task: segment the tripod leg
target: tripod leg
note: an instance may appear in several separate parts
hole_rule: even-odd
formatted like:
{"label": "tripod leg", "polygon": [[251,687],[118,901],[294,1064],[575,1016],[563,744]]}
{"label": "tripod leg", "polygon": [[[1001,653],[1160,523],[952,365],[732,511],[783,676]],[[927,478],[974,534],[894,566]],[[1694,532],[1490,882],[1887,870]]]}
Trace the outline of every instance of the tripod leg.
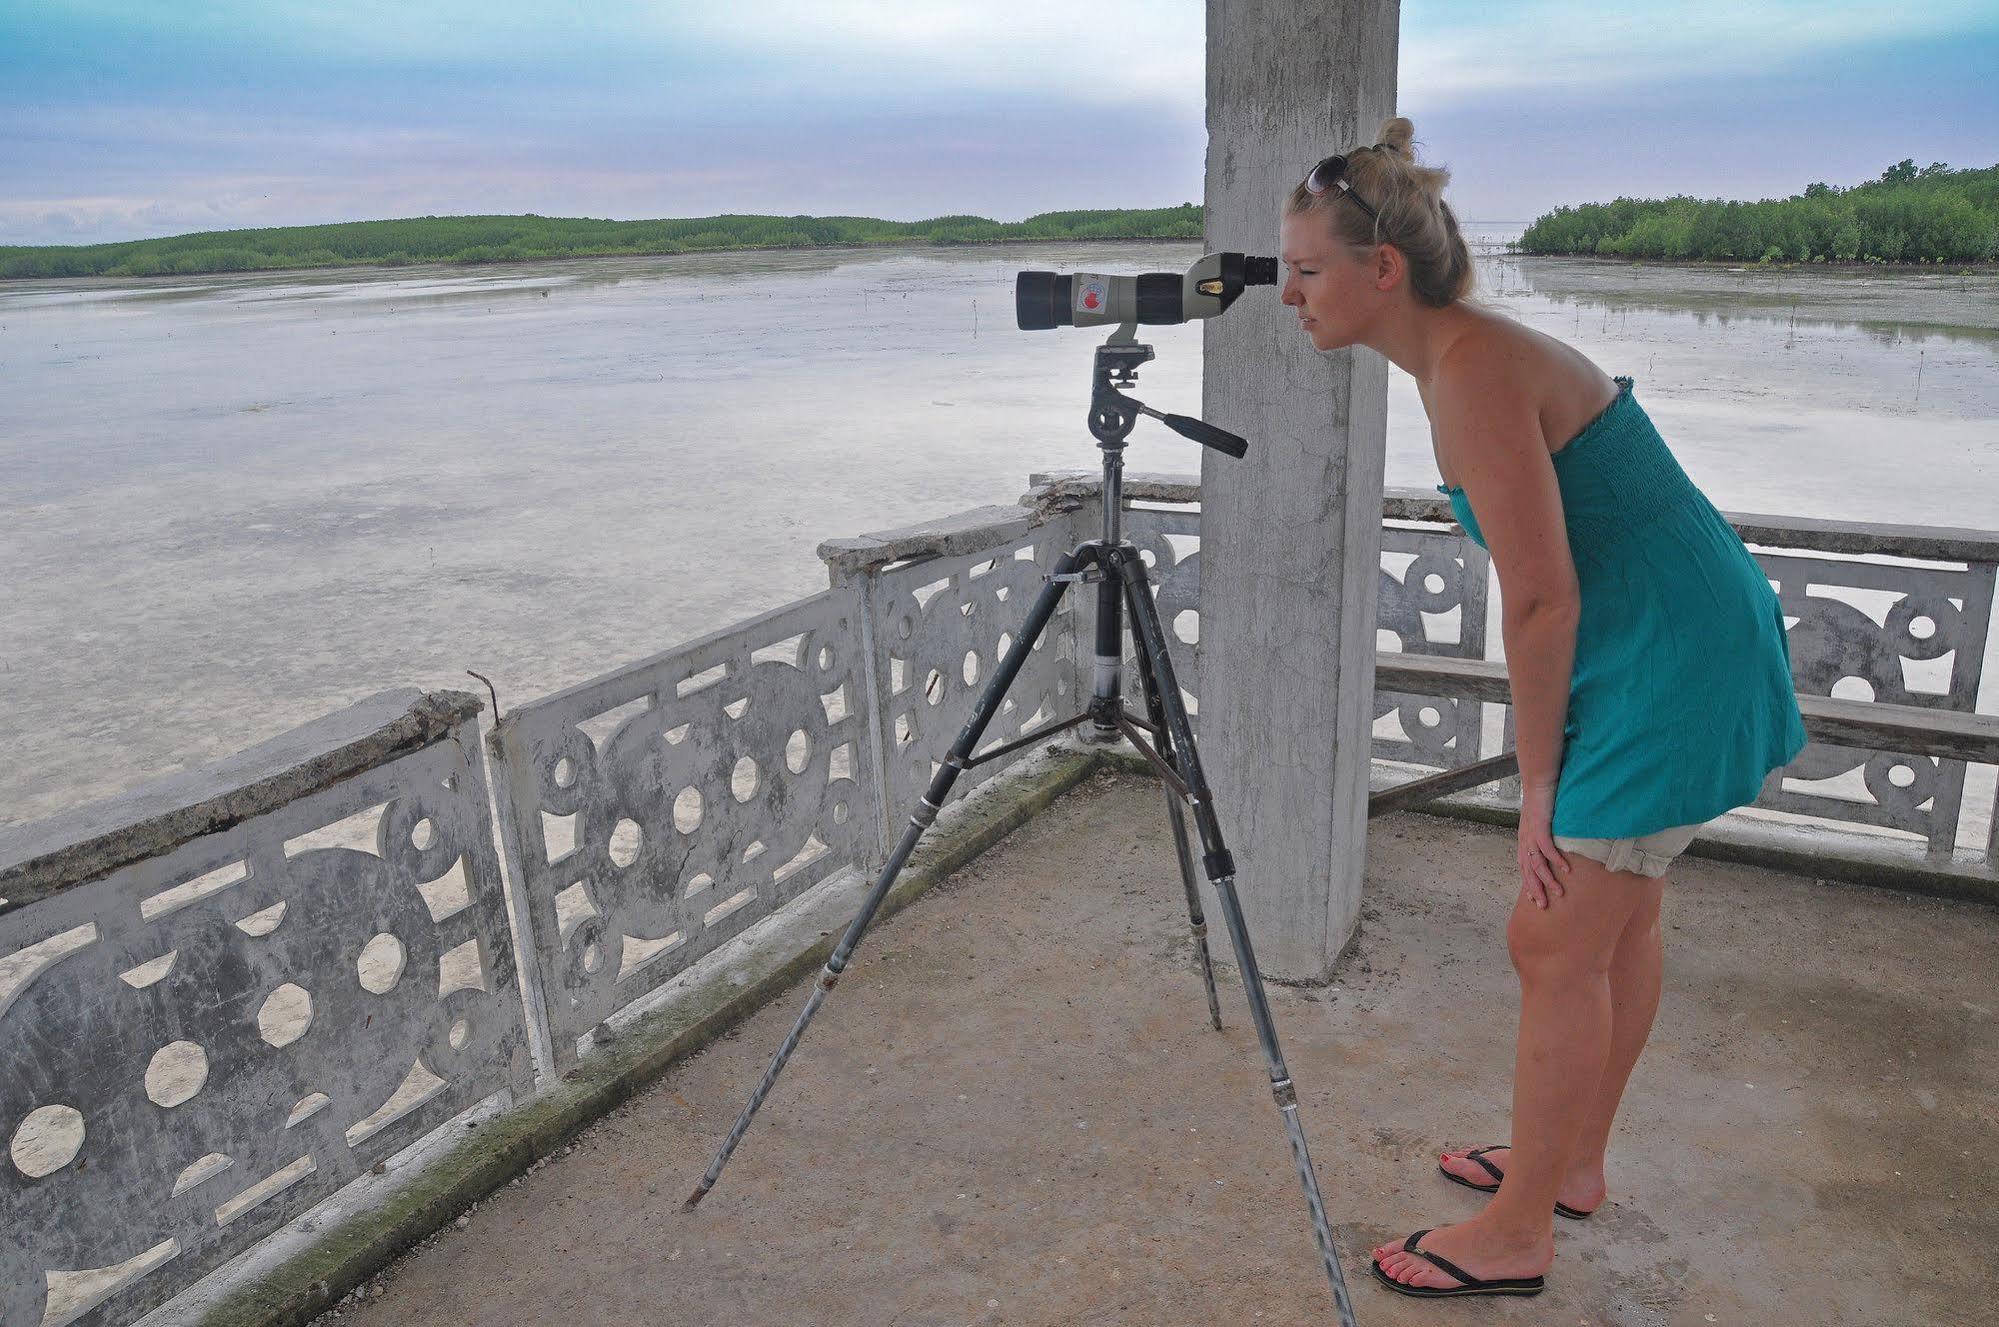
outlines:
{"label": "tripod leg", "polygon": [[[1207,934],[1207,929],[1180,799],[1171,786],[1165,786],[1164,794],[1190,919],[1191,932],[1195,942],[1213,1027],[1218,1031],[1223,1027]],[[1137,661],[1148,718],[1154,728],[1156,745],[1161,757],[1178,769],[1177,750],[1168,730],[1161,690],[1148,653],[1141,644]],[[1149,589],[1141,585],[1139,592],[1149,594]],[[1142,573],[1143,562],[1137,564],[1135,570]]]}
{"label": "tripod leg", "polygon": [[1235,888],[1233,860],[1222,839],[1173,670],[1157,610],[1143,578],[1145,567],[1129,544],[1105,549],[1106,568],[1124,582],[1142,669],[1152,674],[1166,710],[1165,725],[1175,748],[1176,766],[1189,792],[1204,851],[1204,867],[1217,896],[1240,969],[1251,1016],[1267,1064],[1273,1095],[1281,1114],[1307,1204],[1309,1216],[1342,1327],[1354,1327],[1354,1313],[1299,1118],[1296,1090],[1284,1061]]}
{"label": "tripod leg", "polygon": [[963,767],[1048,622],[1069,582],[1056,578],[1097,557],[1094,550],[1077,549],[1063,554],[1032,606],[1018,638],[1011,645],[926,792],[894,852],[889,857],[860,910],[831,955],[797,1021],[784,1040],[704,1176],[680,1210],[691,1211],[712,1188],[828,992],[832,989],[921,836],[934,822]]}

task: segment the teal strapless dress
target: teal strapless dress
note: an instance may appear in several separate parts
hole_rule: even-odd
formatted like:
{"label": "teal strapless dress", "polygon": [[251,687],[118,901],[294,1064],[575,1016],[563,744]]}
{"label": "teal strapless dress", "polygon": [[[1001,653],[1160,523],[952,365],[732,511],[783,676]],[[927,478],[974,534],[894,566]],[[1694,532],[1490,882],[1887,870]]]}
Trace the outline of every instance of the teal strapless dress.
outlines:
{"label": "teal strapless dress", "polygon": [[[1734,529],[1687,476],[1632,393],[1632,379],[1619,376],[1617,398],[1553,458],[1581,602],[1552,833],[1614,839],[1705,821],[1755,800],[1768,773],[1791,762],[1807,743],[1793,683],[1787,637],[1778,596]],[[1464,490],[1439,483],[1462,527],[1483,548],[1486,543]]]}

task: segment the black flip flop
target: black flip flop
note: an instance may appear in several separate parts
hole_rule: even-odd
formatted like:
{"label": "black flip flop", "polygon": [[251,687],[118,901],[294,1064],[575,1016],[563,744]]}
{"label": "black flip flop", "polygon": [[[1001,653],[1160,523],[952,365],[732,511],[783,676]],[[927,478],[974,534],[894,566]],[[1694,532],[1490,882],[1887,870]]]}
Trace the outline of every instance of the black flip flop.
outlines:
{"label": "black flip flop", "polygon": [[[1504,1174],[1484,1158],[1484,1154],[1503,1148],[1510,1148],[1510,1144],[1498,1144],[1473,1149],[1466,1154],[1466,1159],[1473,1161],[1494,1178],[1490,1185],[1476,1183],[1450,1171],[1439,1164],[1439,1170],[1446,1178],[1465,1187],[1484,1193],[1495,1193],[1499,1188]],[[1572,1220],[1583,1220],[1591,1216],[1595,1209],[1584,1210],[1576,1209],[1558,1200],[1553,1208],[1556,1214]]]}
{"label": "black flip flop", "polygon": [[1527,1297],[1540,1294],[1545,1288],[1545,1277],[1483,1279],[1471,1276],[1441,1256],[1415,1247],[1417,1243],[1430,1229],[1415,1231],[1402,1244],[1403,1251],[1416,1255],[1462,1283],[1458,1286],[1444,1288],[1412,1286],[1400,1282],[1384,1271],[1378,1259],[1370,1258],[1371,1269],[1377,1280],[1396,1292],[1413,1297],[1444,1297],[1493,1294]]}

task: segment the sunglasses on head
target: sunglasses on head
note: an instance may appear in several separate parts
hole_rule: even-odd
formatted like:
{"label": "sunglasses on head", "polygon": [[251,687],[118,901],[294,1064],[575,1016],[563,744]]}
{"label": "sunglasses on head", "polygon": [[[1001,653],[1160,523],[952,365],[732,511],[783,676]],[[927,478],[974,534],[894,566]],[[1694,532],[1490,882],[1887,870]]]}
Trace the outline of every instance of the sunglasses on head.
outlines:
{"label": "sunglasses on head", "polygon": [[1313,196],[1322,198],[1328,191],[1336,189],[1360,207],[1378,223],[1380,219],[1376,209],[1359,196],[1343,177],[1348,166],[1348,157],[1344,154],[1334,154],[1324,158],[1315,165],[1305,178],[1304,187]]}

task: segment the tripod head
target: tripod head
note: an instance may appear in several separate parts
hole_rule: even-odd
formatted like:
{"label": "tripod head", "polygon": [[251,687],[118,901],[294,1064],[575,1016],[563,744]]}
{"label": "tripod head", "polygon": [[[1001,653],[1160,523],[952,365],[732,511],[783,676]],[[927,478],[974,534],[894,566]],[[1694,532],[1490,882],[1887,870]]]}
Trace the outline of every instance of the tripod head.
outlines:
{"label": "tripod head", "polygon": [[1120,326],[1096,352],[1089,426],[1101,449],[1121,449],[1140,414],[1151,416],[1181,435],[1239,460],[1247,454],[1247,441],[1196,418],[1157,411],[1119,390],[1135,385],[1139,366],[1155,358],[1152,346],[1135,341],[1135,324],[1128,322]]}
{"label": "tripod head", "polygon": [[1141,414],[1157,419],[1184,436],[1239,460],[1248,452],[1246,440],[1192,417],[1161,412],[1126,394],[1121,388],[1135,386],[1139,366],[1155,358],[1153,347],[1135,340],[1136,323],[1126,321],[1095,352],[1089,428],[1103,454],[1103,484],[1102,491],[1104,543],[1115,544],[1121,540],[1122,454],[1125,442]]}

